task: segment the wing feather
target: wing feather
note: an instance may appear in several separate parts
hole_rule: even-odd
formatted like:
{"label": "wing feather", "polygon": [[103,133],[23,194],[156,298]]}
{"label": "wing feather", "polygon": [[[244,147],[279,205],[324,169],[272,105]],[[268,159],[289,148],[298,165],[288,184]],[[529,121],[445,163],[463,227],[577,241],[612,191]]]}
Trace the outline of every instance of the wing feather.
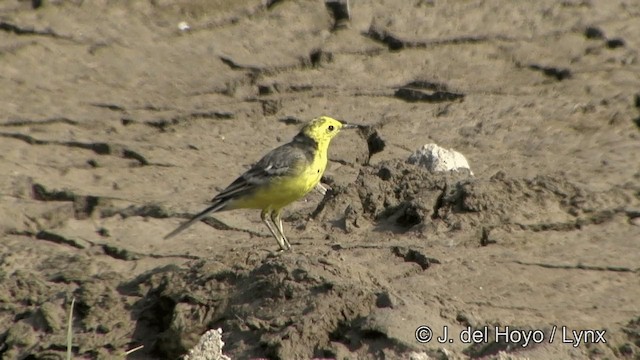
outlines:
{"label": "wing feather", "polygon": [[281,146],[268,153],[248,170],[234,181],[226,188],[212,199],[212,202],[221,202],[246,195],[278,178],[292,175],[295,170],[308,161],[305,152],[289,143]]}

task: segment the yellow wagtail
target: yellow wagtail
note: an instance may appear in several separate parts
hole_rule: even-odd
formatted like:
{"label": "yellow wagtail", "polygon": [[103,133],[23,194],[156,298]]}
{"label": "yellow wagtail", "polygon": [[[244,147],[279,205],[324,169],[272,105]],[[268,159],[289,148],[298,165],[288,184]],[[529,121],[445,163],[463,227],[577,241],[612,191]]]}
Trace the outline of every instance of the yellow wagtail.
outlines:
{"label": "yellow wagtail", "polygon": [[202,211],[167,235],[165,239],[172,237],[211,213],[243,208],[262,209],[261,218],[277,241],[282,250],[288,250],[292,247],[284,234],[281,216],[282,209],[289,204],[301,198],[318,185],[327,165],[327,159],[328,147],[332,138],[342,129],[361,127],[357,125],[353,125],[325,116],[313,120],[304,126],[300,132],[289,143],[279,146],[267,154],[247,171],[239,177],[224,190],[212,199],[212,205]]}

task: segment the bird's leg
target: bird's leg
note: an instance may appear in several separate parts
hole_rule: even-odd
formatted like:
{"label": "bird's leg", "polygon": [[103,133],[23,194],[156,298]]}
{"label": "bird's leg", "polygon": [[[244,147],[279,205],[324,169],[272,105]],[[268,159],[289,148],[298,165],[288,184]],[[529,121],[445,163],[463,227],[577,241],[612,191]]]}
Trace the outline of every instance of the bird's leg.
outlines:
{"label": "bird's leg", "polygon": [[314,189],[318,192],[323,196],[325,196],[327,193],[328,189],[320,183],[318,183]]}
{"label": "bird's leg", "polygon": [[278,230],[279,230],[281,236],[286,247],[287,248],[283,250],[287,250],[291,249],[291,246],[288,240],[284,234],[283,227],[283,225],[281,217],[281,209],[280,209],[273,211],[271,214],[271,218],[272,222],[276,225]]}
{"label": "bird's leg", "polygon": [[269,229],[272,234],[276,239],[279,245],[282,250],[287,250],[286,244],[288,244],[288,242],[285,243],[286,239],[283,240],[283,235],[282,237],[276,227],[275,223],[271,223],[268,215],[271,215],[271,218],[273,218],[273,212],[269,209],[264,209],[261,213],[261,218],[263,222]]}

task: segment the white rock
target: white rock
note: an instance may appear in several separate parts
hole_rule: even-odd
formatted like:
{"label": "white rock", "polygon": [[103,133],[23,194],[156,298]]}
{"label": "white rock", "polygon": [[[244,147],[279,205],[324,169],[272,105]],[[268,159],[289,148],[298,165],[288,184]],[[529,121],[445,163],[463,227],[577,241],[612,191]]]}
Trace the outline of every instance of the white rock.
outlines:
{"label": "white rock", "polygon": [[460,153],[452,149],[446,149],[441,147],[436,144],[427,144],[416,151],[409,157],[408,162],[412,164],[417,164],[422,166],[433,172],[456,171],[459,169],[468,169],[471,175],[474,175],[470,168],[467,159]]}
{"label": "white rock", "polygon": [[221,337],[222,331],[221,329],[212,329],[203,334],[196,346],[190,350],[188,354],[184,356],[184,360],[230,360],[230,358],[222,353],[222,349],[224,345]]}
{"label": "white rock", "polygon": [[409,356],[409,360],[431,360],[431,356],[430,358],[426,353],[422,352],[411,352],[407,355]]}
{"label": "white rock", "polygon": [[187,31],[191,29],[189,24],[185,21],[182,21],[178,23],[178,29],[181,31]]}

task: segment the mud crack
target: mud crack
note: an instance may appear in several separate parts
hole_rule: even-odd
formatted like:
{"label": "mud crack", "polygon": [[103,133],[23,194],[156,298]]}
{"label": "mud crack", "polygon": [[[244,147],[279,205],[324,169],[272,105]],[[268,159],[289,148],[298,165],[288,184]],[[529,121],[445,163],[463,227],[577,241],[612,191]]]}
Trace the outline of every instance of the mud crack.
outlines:
{"label": "mud crack", "polygon": [[49,191],[42,184],[35,183],[32,187],[32,195],[35,200],[42,201],[55,201],[72,202],[74,206],[75,219],[85,219],[91,216],[96,207],[99,205],[101,198],[96,196],[88,195],[78,195],[69,190],[55,190]]}
{"label": "mud crack", "polygon": [[546,76],[551,77],[557,80],[557,81],[561,81],[572,78],[572,73],[568,68],[551,67],[543,66],[535,64],[531,64],[526,66],[528,68],[532,70],[540,71]]}
{"label": "mud crack", "polygon": [[474,36],[470,35],[454,37],[445,39],[421,40],[409,40],[403,39],[387,30],[372,24],[367,32],[363,34],[363,35],[386,45],[391,50],[401,50],[407,48],[424,48],[432,46],[462,44],[468,44],[491,41],[500,40],[510,41],[515,40],[508,37],[502,36]]}
{"label": "mud crack", "polygon": [[8,22],[4,21],[0,21],[0,30],[18,35],[32,35],[47,36],[55,38],[66,39],[70,39],[69,37],[63,36],[58,34],[51,29],[41,30],[37,30],[32,27],[27,27],[21,26]]}
{"label": "mud crack", "polygon": [[41,140],[25,134],[19,133],[10,133],[0,132],[0,137],[11,138],[23,141],[31,145],[53,145],[90,150],[99,155],[115,155],[125,159],[132,159],[137,161],[140,166],[154,165],[159,166],[168,166],[170,165],[149,162],[144,156],[135,151],[119,145],[115,145],[102,142],[85,143],[76,141],[74,141]]}
{"label": "mud crack", "polygon": [[391,250],[395,256],[403,258],[405,262],[413,262],[419,265],[424,271],[432,265],[430,264],[440,264],[440,261],[437,259],[428,257],[421,252],[417,250],[404,247],[394,246]]}
{"label": "mud crack", "polygon": [[72,125],[75,126],[79,124],[77,121],[64,117],[57,117],[55,118],[50,118],[42,120],[11,120],[4,123],[0,123],[1,127],[28,126],[39,125],[62,124]]}
{"label": "mud crack", "polygon": [[414,81],[402,86],[394,92],[394,96],[408,102],[426,102],[431,103],[450,102],[464,99],[465,94],[457,92],[450,91],[447,86],[443,84],[425,81]]}
{"label": "mud crack", "polygon": [[37,232],[23,231],[10,231],[6,234],[13,235],[24,236],[37,239],[51,242],[56,244],[65,245],[73,247],[77,249],[85,249],[96,244],[84,239],[80,241],[73,239],[45,230],[42,230]]}
{"label": "mud crack", "polygon": [[529,266],[536,266],[545,268],[556,269],[580,270],[597,271],[624,272],[631,272],[633,273],[640,272],[640,268],[632,269],[632,268],[617,266],[599,266],[580,264],[573,265],[561,264],[538,263],[515,260],[511,262],[518,264]]}
{"label": "mud crack", "polygon": [[224,120],[231,119],[235,118],[235,113],[227,111],[210,110],[212,111],[199,111],[166,119],[162,119],[147,121],[143,123],[147,125],[158,129],[164,131],[170,126],[179,124],[179,123],[188,121],[201,119]]}

